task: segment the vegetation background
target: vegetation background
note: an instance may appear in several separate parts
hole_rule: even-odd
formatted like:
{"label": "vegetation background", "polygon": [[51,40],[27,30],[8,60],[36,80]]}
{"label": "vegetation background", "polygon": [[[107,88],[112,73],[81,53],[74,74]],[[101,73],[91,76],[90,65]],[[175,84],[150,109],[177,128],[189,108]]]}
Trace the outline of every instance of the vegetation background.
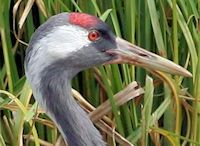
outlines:
{"label": "vegetation background", "polygon": [[[105,112],[107,116],[103,120],[109,128],[107,129],[97,121],[103,116],[97,118],[96,126],[100,129],[108,145],[128,145],[149,146],[153,145],[157,146],[180,145],[185,146],[189,145],[193,146],[200,145],[200,36],[200,0],[89,0],[0,0],[0,109],[0,145],[3,146],[11,145],[15,146],[24,145],[44,145],[48,146],[57,145],[61,145],[62,140],[59,133],[53,123],[37,105],[32,96],[32,92],[26,81],[24,74],[24,61],[25,51],[29,41],[35,29],[47,20],[52,15],[62,12],[69,12],[73,11],[84,12],[95,15],[108,23],[116,34],[118,36],[169,59],[189,70],[193,74],[193,78],[188,78],[160,73],[159,74],[151,73],[135,66],[125,65],[114,65],[102,66],[87,70],[77,75],[73,81],[73,87],[83,95],[91,105],[96,107],[108,98],[111,104],[104,109],[112,108],[112,112]],[[95,110],[85,100],[80,103],[84,108],[90,111]],[[113,96],[119,92],[123,94],[119,99],[127,99],[126,101],[115,102],[116,96]],[[141,96],[142,92],[137,92],[140,87],[144,88],[145,94]],[[74,94],[80,102],[81,97],[77,92],[73,91]],[[131,99],[125,98],[131,92]],[[96,115],[100,114],[102,110],[97,110]],[[137,84],[133,81],[139,82],[140,86],[136,88]],[[127,91],[127,89],[134,87],[133,90]],[[141,95],[134,99],[133,97]]]}

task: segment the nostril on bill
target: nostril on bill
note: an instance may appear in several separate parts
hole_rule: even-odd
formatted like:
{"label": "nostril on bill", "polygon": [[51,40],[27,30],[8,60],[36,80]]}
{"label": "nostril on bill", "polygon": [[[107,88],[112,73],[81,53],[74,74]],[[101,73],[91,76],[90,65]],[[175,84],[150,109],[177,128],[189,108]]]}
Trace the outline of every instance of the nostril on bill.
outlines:
{"label": "nostril on bill", "polygon": [[137,55],[144,57],[150,57],[148,55],[141,53],[140,53]]}
{"label": "nostril on bill", "polygon": [[138,53],[139,56],[147,58],[151,58],[152,57],[148,55],[143,53]]}
{"label": "nostril on bill", "polygon": [[153,59],[154,58],[155,60],[155,57],[149,54],[146,54],[142,52],[137,53],[139,56],[150,59],[152,58]]}

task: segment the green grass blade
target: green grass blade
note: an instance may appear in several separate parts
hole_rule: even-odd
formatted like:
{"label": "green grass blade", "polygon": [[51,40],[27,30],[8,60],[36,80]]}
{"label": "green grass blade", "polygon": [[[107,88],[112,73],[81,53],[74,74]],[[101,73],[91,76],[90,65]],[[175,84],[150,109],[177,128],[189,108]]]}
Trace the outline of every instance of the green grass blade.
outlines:
{"label": "green grass blade", "polygon": [[[185,39],[188,45],[188,48],[191,54],[192,63],[192,67],[193,79],[195,79],[196,70],[198,57],[197,56],[196,48],[192,37],[191,33],[185,20],[181,12],[181,11],[177,5],[176,7],[178,14],[178,23],[185,37]],[[172,8],[172,4],[170,0],[168,0],[168,2]]]}
{"label": "green grass blade", "polygon": [[13,92],[15,83],[18,79],[19,78],[18,75],[17,69],[14,57],[11,46],[12,46],[11,41],[10,33],[9,30],[10,30],[9,26],[9,14],[10,0],[4,1],[5,0],[1,0],[0,3],[1,3],[0,8],[0,32],[2,44],[3,53],[5,64],[6,71],[8,80],[9,91],[12,92]]}
{"label": "green grass blade", "polygon": [[153,104],[153,94],[154,90],[153,83],[153,79],[148,76],[146,78],[145,92],[144,97],[144,106],[142,112],[142,121],[141,125],[142,129],[141,128],[142,132],[142,136],[141,141],[143,142],[141,142],[142,144],[140,145],[144,146],[148,146],[148,133],[150,124],[152,108]]}
{"label": "green grass blade", "polygon": [[158,15],[156,9],[155,1],[147,0],[147,4],[149,9],[149,12],[150,16],[153,29],[154,33],[154,35],[156,42],[159,53],[160,54],[166,54],[163,38],[162,36],[163,36],[161,32],[161,27],[160,27]]}

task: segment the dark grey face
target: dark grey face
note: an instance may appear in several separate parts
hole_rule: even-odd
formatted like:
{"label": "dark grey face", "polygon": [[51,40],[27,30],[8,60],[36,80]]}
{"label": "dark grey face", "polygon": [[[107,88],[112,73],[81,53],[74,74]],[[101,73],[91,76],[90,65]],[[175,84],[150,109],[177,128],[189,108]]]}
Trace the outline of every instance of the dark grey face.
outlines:
{"label": "dark grey face", "polygon": [[[97,28],[93,28],[89,30],[89,33],[95,31],[97,31],[99,34],[100,35],[98,39],[94,41],[91,41],[89,45],[84,46],[78,51],[73,54],[72,52],[70,59],[73,59],[70,61],[72,61],[75,66],[76,64],[78,68],[85,68],[97,65],[102,64],[112,59],[113,59],[114,56],[112,56],[106,53],[107,50],[117,48],[114,34],[109,30],[102,28],[101,29]],[[65,58],[68,60],[69,58]]]}
{"label": "dark grey face", "polygon": [[113,49],[117,47],[116,44],[115,35],[113,33],[104,22],[102,25],[97,28],[93,28],[90,30],[94,30],[93,29],[99,32],[100,36],[100,38],[98,40],[91,43],[95,48],[102,51],[103,52],[104,52],[109,49]]}
{"label": "dark grey face", "polygon": [[[113,59],[114,56],[112,56],[106,53],[107,50],[117,48],[116,41],[116,37],[115,36],[107,24],[99,20],[98,19],[98,24],[93,26],[91,26],[84,28],[87,32],[87,39],[90,41],[88,45],[84,45],[80,50],[71,54],[70,57],[68,55],[67,62],[72,62],[73,67],[77,67],[79,69],[84,69],[93,66],[97,65],[102,64],[112,59]],[[91,41],[90,37],[90,33],[94,33],[93,32],[98,34],[95,35],[99,35],[93,37]],[[77,25],[77,27],[82,27]]]}

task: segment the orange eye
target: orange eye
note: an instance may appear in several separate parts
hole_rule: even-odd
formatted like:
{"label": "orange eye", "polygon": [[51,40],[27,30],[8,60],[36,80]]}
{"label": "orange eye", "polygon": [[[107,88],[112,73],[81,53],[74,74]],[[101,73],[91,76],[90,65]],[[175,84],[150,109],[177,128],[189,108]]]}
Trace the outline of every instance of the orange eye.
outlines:
{"label": "orange eye", "polygon": [[88,38],[90,41],[95,41],[99,39],[100,38],[100,34],[99,31],[93,30],[90,32],[89,31]]}

